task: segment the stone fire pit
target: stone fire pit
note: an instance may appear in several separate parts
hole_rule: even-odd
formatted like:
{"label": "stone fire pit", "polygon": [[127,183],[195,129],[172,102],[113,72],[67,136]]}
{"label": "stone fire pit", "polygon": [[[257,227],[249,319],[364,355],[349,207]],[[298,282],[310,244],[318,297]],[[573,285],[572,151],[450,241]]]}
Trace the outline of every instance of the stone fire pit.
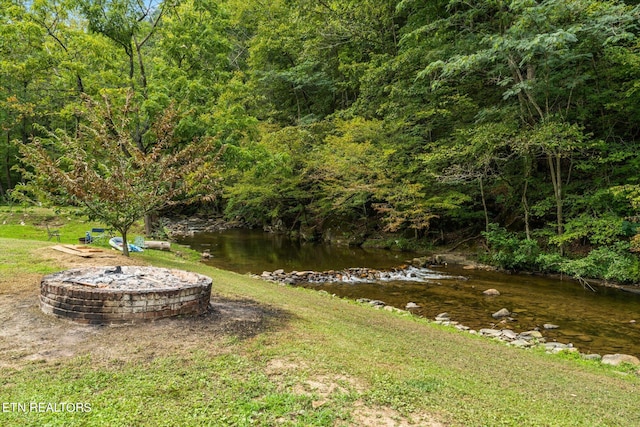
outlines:
{"label": "stone fire pit", "polygon": [[46,313],[88,324],[108,324],[129,323],[141,320],[151,320],[180,315],[197,315],[206,312],[209,305],[212,281],[209,277],[181,270],[138,266],[116,266],[112,267],[95,267],[72,269],[45,276],[41,283],[40,307]]}

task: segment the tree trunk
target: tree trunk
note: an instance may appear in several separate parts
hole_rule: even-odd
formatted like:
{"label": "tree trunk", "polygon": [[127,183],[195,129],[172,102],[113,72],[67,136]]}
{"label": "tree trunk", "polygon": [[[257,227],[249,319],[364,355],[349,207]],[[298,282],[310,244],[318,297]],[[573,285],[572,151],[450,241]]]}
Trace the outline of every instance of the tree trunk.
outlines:
{"label": "tree trunk", "polygon": [[[553,185],[556,204],[557,230],[557,235],[560,236],[563,234],[563,202],[561,168],[561,156],[558,152],[553,154],[549,153],[547,156],[552,181]],[[560,245],[560,252],[563,256],[563,245]]]}
{"label": "tree trunk", "polygon": [[129,77],[132,89],[133,88],[135,87],[134,80],[134,72],[135,68],[134,63],[134,55],[131,46],[128,47],[130,48],[125,48],[125,51],[128,57],[129,67]]}
{"label": "tree trunk", "polygon": [[484,190],[483,181],[482,177],[479,177],[479,181],[481,196],[483,208],[485,219],[485,231],[489,233],[489,219]]}
{"label": "tree trunk", "polygon": [[127,237],[127,230],[121,230],[122,237],[123,241],[123,249],[122,251],[124,256],[128,257],[130,256],[129,251]]}
{"label": "tree trunk", "polygon": [[142,52],[141,53],[142,44],[138,43],[134,35],[133,39],[136,50],[137,55],[140,74],[142,91],[146,100],[147,97],[147,81],[146,72],[143,59]]}
{"label": "tree trunk", "polygon": [[6,186],[7,190],[11,189],[12,188],[12,184],[10,172],[10,167],[9,162],[10,158],[9,151],[11,145],[10,132],[11,131],[7,131],[7,151],[5,152],[5,156],[4,160],[6,177]]}
{"label": "tree trunk", "polygon": [[524,167],[525,171],[525,179],[522,197],[522,203],[524,214],[525,232],[527,240],[531,240],[529,217],[530,213],[528,204],[527,193],[529,181],[529,177],[531,172],[531,164],[526,156],[524,157],[525,165]]}
{"label": "tree trunk", "polygon": [[152,235],[153,231],[154,214],[148,213],[144,215],[144,217],[145,235],[148,237]]}
{"label": "tree trunk", "polygon": [[0,200],[6,200],[5,197],[5,191],[2,185],[2,181],[0,179]]}

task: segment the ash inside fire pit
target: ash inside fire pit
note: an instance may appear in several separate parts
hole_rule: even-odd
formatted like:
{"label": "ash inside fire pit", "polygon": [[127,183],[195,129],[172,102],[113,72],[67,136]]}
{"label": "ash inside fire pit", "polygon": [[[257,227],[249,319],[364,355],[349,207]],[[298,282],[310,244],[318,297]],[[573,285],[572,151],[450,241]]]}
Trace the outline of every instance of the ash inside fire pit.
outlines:
{"label": "ash inside fire pit", "polygon": [[140,320],[150,320],[179,315],[197,315],[206,312],[209,305],[212,281],[209,277],[181,270],[150,267],[130,266],[116,266],[112,267],[95,267],[72,269],[45,276],[41,283],[40,307],[46,313],[88,324],[125,323]]}

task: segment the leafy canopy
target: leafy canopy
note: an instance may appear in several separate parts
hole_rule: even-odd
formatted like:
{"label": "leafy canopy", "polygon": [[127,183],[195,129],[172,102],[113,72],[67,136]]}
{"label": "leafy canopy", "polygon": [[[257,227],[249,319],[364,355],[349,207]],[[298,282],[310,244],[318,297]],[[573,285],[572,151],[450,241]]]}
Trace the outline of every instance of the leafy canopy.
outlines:
{"label": "leafy canopy", "polygon": [[216,169],[212,164],[218,156],[209,157],[201,154],[213,151],[210,140],[195,141],[182,149],[175,149],[174,130],[178,112],[172,107],[168,108],[152,127],[153,144],[151,149],[145,152],[134,142],[130,129],[132,117],[136,117],[136,111],[132,104],[132,94],[129,90],[119,107],[106,95],[100,103],[86,97],[85,124],[81,125],[77,134],[71,135],[64,131],[48,132],[46,137],[36,138],[30,143],[21,145],[20,150],[25,162],[30,168],[23,170],[28,182],[18,188],[17,194],[24,195],[30,193],[57,203],[65,202],[84,207],[89,216],[102,221],[122,234],[126,247],[126,235],[131,226],[146,214],[166,207],[179,201],[183,203],[202,198],[201,194],[215,195]]}

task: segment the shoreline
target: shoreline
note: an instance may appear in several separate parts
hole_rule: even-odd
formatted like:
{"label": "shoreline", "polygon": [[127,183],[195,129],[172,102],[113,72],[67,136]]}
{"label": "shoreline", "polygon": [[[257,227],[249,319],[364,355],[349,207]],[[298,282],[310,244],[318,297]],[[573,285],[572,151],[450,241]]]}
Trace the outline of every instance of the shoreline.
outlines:
{"label": "shoreline", "polygon": [[[626,284],[593,278],[576,278],[562,273],[518,270],[514,271],[501,269],[495,266],[477,261],[478,256],[477,252],[460,250],[451,251],[445,246],[436,247],[429,250],[419,251],[400,251],[376,245],[367,247],[387,250],[391,252],[396,252],[421,255],[406,261],[412,265],[422,267],[427,265],[436,268],[443,265],[453,264],[462,266],[464,269],[471,270],[497,271],[506,274],[522,274],[561,280],[567,280],[576,281],[586,288],[594,286],[609,288],[640,295],[640,284]],[[164,230],[170,239],[175,240],[176,238],[193,236],[198,233],[210,233],[223,231],[231,229],[253,229],[240,221],[228,221],[219,217],[209,218],[198,216],[178,218],[163,217],[160,221]],[[336,244],[331,242],[327,243],[317,242],[317,244]],[[268,234],[274,231],[263,231]],[[350,246],[343,244],[337,244],[341,246]],[[361,266],[354,266],[355,269]]]}

